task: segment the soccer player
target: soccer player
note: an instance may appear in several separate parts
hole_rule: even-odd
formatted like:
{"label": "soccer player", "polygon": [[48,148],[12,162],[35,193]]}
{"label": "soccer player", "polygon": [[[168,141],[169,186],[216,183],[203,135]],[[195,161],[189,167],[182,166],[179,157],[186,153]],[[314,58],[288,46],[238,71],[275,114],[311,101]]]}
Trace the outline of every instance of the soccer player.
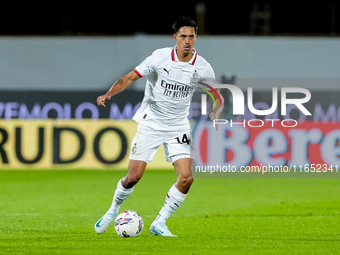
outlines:
{"label": "soccer player", "polygon": [[[155,235],[164,236],[175,236],[168,229],[166,222],[169,217],[182,203],[186,197],[193,180],[193,150],[188,116],[193,88],[190,84],[190,78],[215,78],[214,71],[208,62],[199,55],[193,47],[197,36],[197,25],[192,19],[183,16],[174,21],[172,27],[174,31],[173,37],[176,42],[176,46],[172,48],[164,48],[156,50],[132,71],[116,81],[107,93],[97,98],[97,105],[105,107],[105,102],[115,95],[121,92],[132,83],[142,77],[147,76],[144,98],[140,107],[132,119],[138,122],[137,132],[132,142],[131,147],[128,170],[126,176],[119,180],[113,198],[112,205],[103,217],[94,226],[96,233],[101,234],[105,232],[118,214],[120,206],[132,193],[135,185],[143,176],[148,162],[152,160],[159,146],[163,144],[166,160],[173,163],[177,176],[177,180],[169,190],[165,198],[165,202],[158,215],[151,225],[150,232]],[[223,103],[217,102],[209,116],[211,120],[218,117],[223,108]]]}

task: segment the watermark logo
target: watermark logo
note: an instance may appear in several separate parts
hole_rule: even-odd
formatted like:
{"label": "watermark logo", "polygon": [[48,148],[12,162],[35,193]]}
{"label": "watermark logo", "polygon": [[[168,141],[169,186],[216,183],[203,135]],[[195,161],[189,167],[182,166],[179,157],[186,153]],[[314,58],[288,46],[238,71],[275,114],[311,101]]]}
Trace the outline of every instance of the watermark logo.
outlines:
{"label": "watermark logo", "polygon": [[[301,113],[307,116],[313,115],[307,109],[304,104],[310,101],[311,97],[311,92],[307,89],[299,87],[283,87],[279,89],[278,87],[273,87],[271,93],[271,101],[272,103],[269,109],[256,109],[254,105],[254,95],[252,86],[247,88],[247,96],[245,101],[245,96],[242,90],[237,86],[229,84],[214,84],[210,85],[205,81],[198,81],[194,83],[198,86],[197,87],[204,91],[206,94],[201,94],[201,115],[207,115],[207,95],[209,95],[213,100],[215,105],[217,99],[222,105],[222,100],[217,90],[227,89],[231,94],[232,110],[233,115],[245,115],[245,102],[251,114],[261,116],[268,116],[272,114],[280,108],[280,115],[284,117],[287,113],[287,107],[292,106],[301,111]],[[231,119],[230,120],[224,119],[215,119],[213,122],[214,127],[219,124],[242,125],[247,125],[250,127],[262,127],[266,121],[269,121],[273,127],[276,122],[280,121],[283,127],[294,127],[297,125],[297,121],[293,119],[286,119],[281,121],[280,119],[268,119],[264,120],[260,119],[256,119],[244,120],[240,122],[236,122]],[[289,97],[292,93],[295,97]],[[280,106],[279,103],[279,98],[280,100]]]}
{"label": "watermark logo", "polygon": [[[191,122],[193,151],[191,156],[195,161],[192,167],[195,173],[195,177],[212,178],[247,178],[251,177],[276,178],[320,178],[320,176],[327,178],[339,178],[340,154],[340,132],[339,128],[340,110],[336,88],[339,88],[340,80],[329,80],[293,78],[260,78],[256,79],[250,78],[239,79],[236,84],[227,77],[216,81],[205,79],[195,81],[192,98],[190,117]],[[210,112],[217,112],[221,100],[224,104],[224,108],[215,120]],[[328,87],[333,89],[327,92],[323,89]],[[313,91],[318,93],[312,96]]]}

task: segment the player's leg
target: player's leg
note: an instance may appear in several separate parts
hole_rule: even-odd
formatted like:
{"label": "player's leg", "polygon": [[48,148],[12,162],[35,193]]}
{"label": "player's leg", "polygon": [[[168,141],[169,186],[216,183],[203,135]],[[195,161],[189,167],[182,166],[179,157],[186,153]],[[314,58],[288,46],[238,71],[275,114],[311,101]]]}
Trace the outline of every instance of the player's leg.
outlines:
{"label": "player's leg", "polygon": [[114,220],[119,213],[119,209],[122,203],[130,196],[133,191],[134,186],[142,177],[145,171],[147,163],[145,161],[135,160],[130,160],[127,174],[122,178],[118,181],[111,206],[105,214],[95,225],[95,230],[98,234],[102,234],[107,230],[109,226]]}
{"label": "player's leg", "polygon": [[[177,180],[175,184],[170,188],[165,198],[165,202],[156,219],[152,224],[150,228],[150,231],[152,234],[164,236],[174,236],[168,229],[166,225],[167,220],[173,212],[175,212],[184,201],[192,183],[194,179],[193,173],[194,157],[194,151],[189,139],[184,139],[184,143],[182,139],[177,139],[177,134],[175,134],[164,144],[163,144],[167,160],[172,162],[177,174]],[[190,137],[190,131],[178,134],[180,137]]]}
{"label": "player's leg", "polygon": [[194,164],[194,160],[190,158],[181,158],[174,162],[173,164],[176,171],[177,176],[177,180],[175,184],[174,185],[180,193],[187,194],[194,180],[193,169]]}
{"label": "player's leg", "polygon": [[135,184],[139,183],[138,182],[142,177],[145,171],[147,163],[145,161],[135,160],[130,160],[129,162],[129,166],[127,174],[122,178],[118,181],[117,187],[115,192],[114,195],[112,204],[108,212],[115,214],[118,214],[121,205],[131,194],[133,190]]}
{"label": "player's leg", "polygon": [[144,173],[146,168],[147,162],[151,161],[157,150],[159,146],[163,143],[163,139],[164,135],[158,134],[152,129],[148,127],[139,124],[137,128],[137,132],[131,144],[131,147],[129,159],[130,159],[129,164],[127,175],[122,178],[118,181],[111,206],[107,212],[95,225],[95,231],[99,234],[104,233],[115,218],[119,211],[121,205],[131,194],[133,190],[134,185],[141,179]]}
{"label": "player's leg", "polygon": [[152,234],[164,236],[175,236],[167,229],[166,222],[172,213],[176,211],[186,198],[187,194],[192,183],[194,179],[192,174],[191,167],[192,159],[188,158],[183,158],[174,162],[174,166],[177,174],[177,180],[175,184],[170,188],[165,198],[165,202],[156,219],[152,224],[150,228],[150,231]]}
{"label": "player's leg", "polygon": [[175,184],[170,188],[166,196],[164,205],[160,211],[158,216],[155,222],[163,222],[165,223],[172,213],[177,210],[184,200],[194,179],[193,174],[191,167],[192,159],[188,158],[183,158],[174,162],[174,167],[176,171],[177,176],[177,180]]}

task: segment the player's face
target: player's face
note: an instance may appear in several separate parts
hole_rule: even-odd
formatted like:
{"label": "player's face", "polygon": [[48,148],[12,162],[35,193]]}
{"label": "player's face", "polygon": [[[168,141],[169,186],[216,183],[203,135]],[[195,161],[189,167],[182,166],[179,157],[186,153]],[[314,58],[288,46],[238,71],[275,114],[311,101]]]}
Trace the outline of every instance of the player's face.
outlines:
{"label": "player's face", "polygon": [[186,55],[192,52],[193,47],[196,40],[196,36],[197,36],[193,27],[182,27],[178,30],[177,34],[174,34],[174,38],[177,43],[177,50],[181,52],[182,54]]}

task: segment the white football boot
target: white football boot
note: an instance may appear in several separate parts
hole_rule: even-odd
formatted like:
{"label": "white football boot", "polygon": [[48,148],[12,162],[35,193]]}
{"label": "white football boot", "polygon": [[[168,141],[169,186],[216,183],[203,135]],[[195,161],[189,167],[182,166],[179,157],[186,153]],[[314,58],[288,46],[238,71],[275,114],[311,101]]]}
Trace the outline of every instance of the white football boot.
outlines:
{"label": "white football boot", "polygon": [[168,228],[165,223],[152,223],[150,227],[150,233],[154,235],[160,236],[177,237],[177,236],[172,234],[168,229]]}
{"label": "white football boot", "polygon": [[115,219],[118,214],[119,213],[106,213],[99,221],[98,220],[94,226],[95,233],[102,234],[108,229],[110,225]]}

